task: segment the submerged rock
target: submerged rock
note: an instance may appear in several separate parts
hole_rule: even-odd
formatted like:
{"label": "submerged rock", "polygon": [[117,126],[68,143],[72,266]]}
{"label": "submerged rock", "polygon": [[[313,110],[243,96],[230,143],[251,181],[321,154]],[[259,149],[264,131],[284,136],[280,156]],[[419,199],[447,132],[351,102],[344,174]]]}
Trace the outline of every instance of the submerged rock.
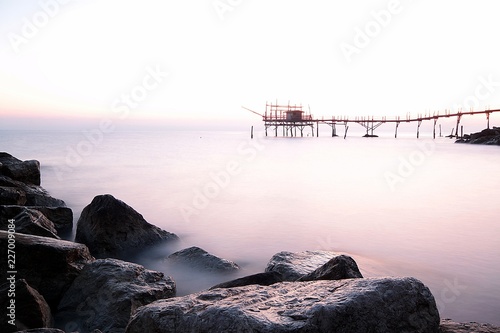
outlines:
{"label": "submerged rock", "polygon": [[294,332],[338,332],[361,333],[372,332],[389,333],[416,332],[439,333],[439,316],[435,301],[429,289],[419,281],[413,278],[369,278],[332,281],[295,282],[282,282],[267,286],[254,285],[227,289],[220,288],[166,300],[160,300],[140,308],[132,317],[127,327],[126,333],[161,332],[259,332],[265,333]]}
{"label": "submerged rock", "polygon": [[[73,281],[87,263],[91,262],[95,259],[90,255],[88,248],[85,245],[72,242],[37,236],[21,234],[15,233],[16,257],[16,263],[17,277],[25,279],[29,285],[37,290],[45,299],[53,311],[56,308],[60,300]],[[8,240],[8,233],[4,231],[0,231],[0,247],[7,250]],[[7,255],[4,255],[1,260],[6,260]]]}
{"label": "submerged rock", "polygon": [[191,247],[176,252],[167,257],[167,262],[175,264],[180,264],[188,266],[188,267],[200,269],[209,272],[230,272],[238,270],[239,266],[235,263],[231,261],[217,257],[198,247]]}
{"label": "submerged rock", "polygon": [[[0,305],[2,309],[8,308],[10,299],[15,299],[15,321],[16,325],[12,325],[7,321],[11,320],[8,315],[9,311],[0,318],[0,332],[11,332],[23,329],[42,328],[52,327],[53,323],[53,320],[50,308],[44,298],[23,279],[18,279],[15,283],[15,296],[11,298],[4,297],[0,298]],[[8,292],[11,287],[11,281],[0,286],[0,295],[7,296]]]}
{"label": "submerged rock", "polygon": [[283,281],[294,281],[305,275],[311,273],[339,254],[329,251],[314,251],[294,252],[283,251],[274,255],[270,260],[265,270],[267,272],[279,272],[283,277]]}
{"label": "submerged rock", "polygon": [[314,271],[299,278],[298,281],[305,281],[328,280],[337,280],[353,278],[363,278],[354,259],[349,256],[345,255],[340,255],[335,257]]}
{"label": "submerged rock", "polygon": [[179,240],[176,235],[163,230],[149,223],[136,211],[125,203],[108,194],[96,196],[89,205],[84,208],[78,221],[75,240],[87,245],[93,255],[99,258],[111,257],[118,258],[131,254],[150,246],[166,241]]}
{"label": "submerged rock", "polygon": [[58,327],[63,328],[68,331],[90,332],[95,329],[99,329],[105,332],[123,332],[133,312],[138,308],[159,299],[175,297],[175,282],[169,277],[165,277],[163,273],[144,269],[143,266],[115,259],[100,259],[85,266],[81,273],[74,281],[60,302],[56,318]]}

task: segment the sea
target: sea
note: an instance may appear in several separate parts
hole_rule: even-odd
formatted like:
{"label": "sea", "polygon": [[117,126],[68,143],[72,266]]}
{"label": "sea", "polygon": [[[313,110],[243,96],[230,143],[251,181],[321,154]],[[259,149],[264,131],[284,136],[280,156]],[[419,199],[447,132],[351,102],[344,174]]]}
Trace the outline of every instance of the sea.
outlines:
{"label": "sea", "polygon": [[[161,271],[175,279],[179,296],[198,291],[227,280],[264,271],[270,258],[279,251],[326,250],[348,254],[355,259],[364,277],[397,276],[414,276],[428,286],[435,297],[441,317],[463,322],[474,321],[500,325],[500,146],[456,144],[452,139],[427,135],[417,139],[413,133],[383,133],[377,138],[364,138],[355,131],[335,138],[324,132],[317,138],[306,132],[303,137],[275,137],[272,131],[267,137],[262,129],[256,129],[252,140],[249,131],[200,131],[196,130],[142,131],[103,131],[96,129],[85,131],[0,131],[1,149],[23,160],[35,159],[41,162],[42,185],[53,196],[64,200],[74,213],[75,227],[82,210],[97,195],[110,194],[126,203],[142,214],[147,221],[179,236],[179,243],[153,248],[133,259],[148,268]],[[163,260],[172,252],[195,245],[217,256],[236,262],[241,268],[237,274],[228,276],[176,269]]]}

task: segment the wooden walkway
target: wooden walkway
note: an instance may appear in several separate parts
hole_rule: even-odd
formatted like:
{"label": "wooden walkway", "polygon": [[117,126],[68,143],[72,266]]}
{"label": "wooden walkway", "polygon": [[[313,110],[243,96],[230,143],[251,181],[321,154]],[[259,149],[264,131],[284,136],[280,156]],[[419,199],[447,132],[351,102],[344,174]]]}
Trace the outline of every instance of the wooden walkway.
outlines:
{"label": "wooden walkway", "polygon": [[[332,136],[337,136],[336,125],[345,126],[344,137],[345,139],[350,123],[358,123],[366,129],[365,137],[376,137],[373,131],[383,124],[388,123],[396,123],[395,138],[397,138],[398,127],[402,123],[417,123],[417,138],[419,138],[420,131],[420,127],[423,121],[433,121],[433,138],[436,138],[436,126],[439,119],[444,118],[456,118],[456,126],[448,137],[459,137],[459,128],[463,115],[485,115],[487,122],[487,128],[490,128],[490,113],[500,112],[500,109],[496,109],[464,112],[460,111],[453,113],[446,111],[443,115],[438,112],[431,115],[420,115],[412,118],[408,113],[405,118],[397,117],[393,119],[385,117],[378,118],[372,117],[355,117],[354,119],[347,117],[333,117],[329,119],[314,119],[309,110],[305,112],[301,105],[289,105],[270,104],[266,103],[266,109],[264,114],[259,113],[244,107],[243,108],[253,113],[261,116],[264,122],[266,137],[268,134],[268,129],[273,129],[275,136],[278,136],[278,128],[282,129],[283,136],[297,136],[297,129],[300,136],[304,136],[304,129],[311,128],[311,135],[314,136],[314,130],[316,126],[316,136],[319,136],[319,124],[325,124],[331,127],[332,132]],[[462,127],[461,134],[463,137],[463,125]]]}

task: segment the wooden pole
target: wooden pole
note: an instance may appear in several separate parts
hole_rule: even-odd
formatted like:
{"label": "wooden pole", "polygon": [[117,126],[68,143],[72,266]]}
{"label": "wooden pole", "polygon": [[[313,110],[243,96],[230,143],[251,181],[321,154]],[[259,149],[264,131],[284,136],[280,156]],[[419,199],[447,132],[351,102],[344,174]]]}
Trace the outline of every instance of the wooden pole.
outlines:
{"label": "wooden pole", "polygon": [[397,134],[399,125],[399,122],[397,122],[396,125],[395,134],[395,138],[397,138]]}
{"label": "wooden pole", "polygon": [[253,139],[253,126],[251,126],[251,139]]}
{"label": "wooden pole", "polygon": [[346,137],[349,126],[346,125],[345,130],[344,139],[346,139]]}

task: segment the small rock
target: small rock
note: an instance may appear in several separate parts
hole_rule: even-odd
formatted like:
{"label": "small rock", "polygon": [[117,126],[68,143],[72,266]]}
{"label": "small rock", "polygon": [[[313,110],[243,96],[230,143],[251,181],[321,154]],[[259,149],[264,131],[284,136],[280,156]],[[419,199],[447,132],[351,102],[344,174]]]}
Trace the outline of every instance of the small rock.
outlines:
{"label": "small rock", "polygon": [[193,268],[198,268],[210,272],[230,272],[238,270],[239,266],[235,263],[231,261],[217,257],[198,247],[192,247],[175,252],[168,257],[167,260],[168,261],[175,264],[181,264],[189,266]]}
{"label": "small rock", "polygon": [[34,160],[22,161],[5,152],[0,152],[0,173],[9,177],[13,179],[24,183],[36,185],[40,185],[41,181],[40,169],[40,165],[39,161]]}
{"label": "small rock", "polygon": [[500,327],[495,326],[488,324],[482,324],[473,322],[467,323],[460,323],[454,322],[448,319],[442,319],[440,327],[440,333],[500,333]]}
{"label": "small rock", "polygon": [[355,261],[350,256],[344,255],[340,255],[335,257],[314,271],[308,274],[301,277],[296,281],[305,281],[328,280],[337,280],[353,278],[363,278],[362,274],[361,274]]}
{"label": "small rock", "polygon": [[274,255],[270,260],[265,270],[266,272],[270,272],[274,271],[280,273],[283,277],[283,281],[294,281],[305,275],[311,273],[339,254],[329,251],[311,251],[297,252],[295,253],[286,251],[282,251]]}

